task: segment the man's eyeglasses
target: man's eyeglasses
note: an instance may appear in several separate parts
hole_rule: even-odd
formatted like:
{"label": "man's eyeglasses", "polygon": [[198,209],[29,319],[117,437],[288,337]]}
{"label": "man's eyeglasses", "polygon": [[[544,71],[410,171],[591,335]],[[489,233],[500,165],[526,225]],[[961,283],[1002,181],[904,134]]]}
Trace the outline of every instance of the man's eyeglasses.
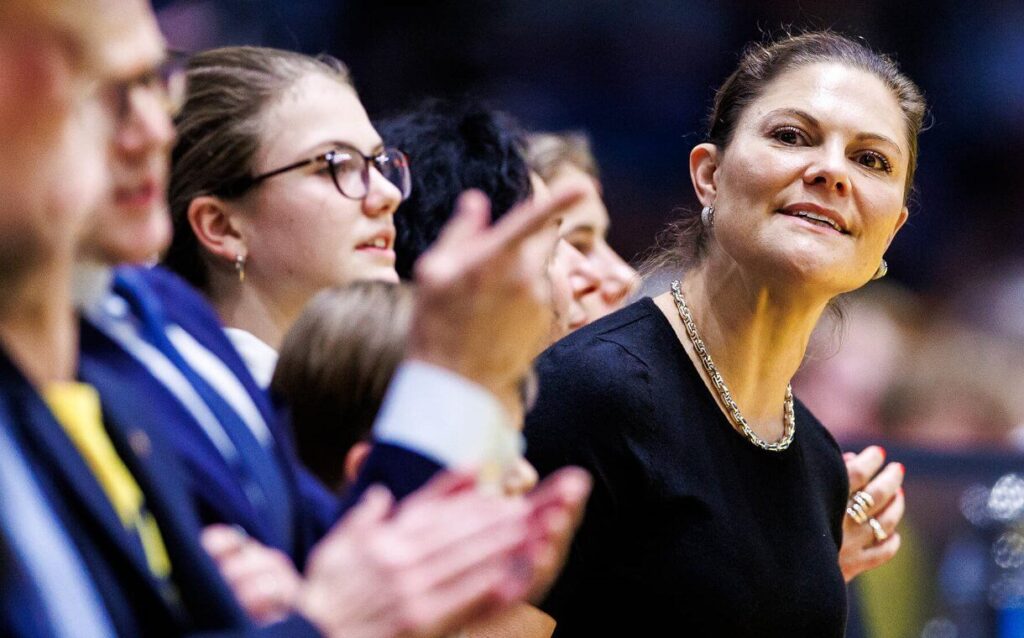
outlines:
{"label": "man's eyeglasses", "polygon": [[352,147],[340,146],[334,149],[310,159],[300,161],[254,176],[244,178],[223,186],[218,191],[225,197],[237,197],[265,180],[284,173],[311,165],[320,164],[324,170],[328,170],[337,189],[342,196],[355,200],[363,200],[369,192],[371,166],[393,185],[397,188],[403,201],[408,198],[411,192],[411,177],[408,157],[403,152],[395,148],[386,148],[374,156],[367,156]]}
{"label": "man's eyeglasses", "polygon": [[173,50],[167,52],[167,57],[159,64],[132,78],[112,82],[103,88],[104,94],[109,101],[116,116],[118,124],[125,124],[132,115],[137,97],[140,92],[156,100],[162,109],[169,115],[173,117],[179,112],[186,98],[186,70],[189,54]]}

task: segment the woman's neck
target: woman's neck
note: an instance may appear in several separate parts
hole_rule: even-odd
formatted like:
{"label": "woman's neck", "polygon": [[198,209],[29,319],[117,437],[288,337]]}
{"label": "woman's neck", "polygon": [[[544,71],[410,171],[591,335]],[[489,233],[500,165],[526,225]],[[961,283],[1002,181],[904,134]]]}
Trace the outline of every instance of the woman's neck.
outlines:
{"label": "woman's neck", "polygon": [[[781,437],[783,430],[783,410],[786,388],[802,362],[810,336],[828,302],[828,298],[812,298],[804,291],[780,290],[762,282],[753,281],[737,267],[716,267],[705,262],[688,273],[682,283],[682,291],[699,334],[738,406],[752,429],[765,440],[774,441]],[[675,328],[684,348],[710,387],[710,382],[686,332],[671,293],[667,293],[654,300]]]}
{"label": "woman's neck", "polygon": [[35,386],[41,388],[53,382],[72,380],[76,374],[78,355],[78,326],[73,303],[72,280],[72,266],[69,259],[67,263],[49,264],[36,269],[28,276],[8,288],[8,294],[0,310],[0,341],[19,368]]}
{"label": "woman's neck", "polygon": [[302,309],[302,305],[280,303],[251,282],[239,283],[236,279],[212,285],[209,297],[224,326],[247,331],[274,349],[280,350],[284,336],[298,317]]}

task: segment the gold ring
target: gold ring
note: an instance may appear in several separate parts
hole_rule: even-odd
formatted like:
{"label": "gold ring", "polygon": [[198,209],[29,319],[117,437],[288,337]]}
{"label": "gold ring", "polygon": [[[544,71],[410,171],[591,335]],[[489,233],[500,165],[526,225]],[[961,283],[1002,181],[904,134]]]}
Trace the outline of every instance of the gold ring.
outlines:
{"label": "gold ring", "polygon": [[869,517],[862,506],[859,502],[851,501],[848,505],[846,512],[856,524],[862,524],[866,523]]}
{"label": "gold ring", "polygon": [[867,523],[871,529],[875,539],[876,544],[879,544],[885,541],[888,537],[888,535],[885,531],[880,523],[873,517],[868,517]]}
{"label": "gold ring", "polygon": [[862,505],[864,510],[867,511],[873,508],[875,504],[873,497],[865,491],[857,491],[851,496],[852,500]]}

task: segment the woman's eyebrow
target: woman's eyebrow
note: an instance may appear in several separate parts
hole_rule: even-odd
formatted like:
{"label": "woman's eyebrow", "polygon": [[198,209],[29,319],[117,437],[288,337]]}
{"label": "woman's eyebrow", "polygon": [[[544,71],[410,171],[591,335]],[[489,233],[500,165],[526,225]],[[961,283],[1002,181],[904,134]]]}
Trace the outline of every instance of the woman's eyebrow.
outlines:
{"label": "woman's eyebrow", "polygon": [[865,132],[857,135],[856,138],[859,141],[879,141],[892,146],[894,150],[898,155],[902,156],[902,150],[898,144],[890,138],[881,134]]}
{"label": "woman's eyebrow", "polygon": [[765,116],[766,120],[768,118],[786,115],[798,118],[804,120],[810,125],[816,127],[820,125],[819,120],[809,113],[800,109],[790,108],[779,108],[768,112]]}

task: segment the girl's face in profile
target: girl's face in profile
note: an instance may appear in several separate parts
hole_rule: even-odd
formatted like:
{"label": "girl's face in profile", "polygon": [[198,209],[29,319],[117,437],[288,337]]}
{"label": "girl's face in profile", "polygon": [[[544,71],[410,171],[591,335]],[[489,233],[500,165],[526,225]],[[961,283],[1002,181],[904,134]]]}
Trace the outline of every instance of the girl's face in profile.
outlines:
{"label": "girl's face in profile", "polygon": [[[547,272],[551,293],[552,323],[550,342],[554,342],[587,323],[587,314],[581,303],[581,298],[597,289],[598,281],[597,276],[584,256],[560,235],[565,218],[552,222],[550,229],[546,232],[544,241],[550,242],[548,268]],[[531,173],[530,177],[533,191],[533,201],[543,202],[551,198],[551,192],[548,187],[536,173]]]}
{"label": "girl's face in profile", "polygon": [[560,236],[584,257],[598,282],[598,288],[582,297],[579,302],[585,315],[586,324],[622,307],[630,294],[640,282],[636,271],[612,249],[607,240],[610,223],[610,217],[601,196],[599,184],[594,178],[578,168],[568,163],[560,168],[548,182],[552,190],[571,187],[583,189],[584,195],[580,201],[565,212],[560,229]]}
{"label": "girl's face in profile", "polygon": [[869,72],[841,64],[816,62],[779,75],[742,113],[730,143],[724,150],[708,145],[715,165],[707,191],[716,208],[712,256],[717,251],[726,263],[763,279],[812,288],[830,297],[859,287],[871,278],[891,240],[907,218],[905,186],[909,157],[906,125],[895,95],[881,80]]}
{"label": "girl's face in profile", "polygon": [[[399,189],[371,167],[367,196],[359,200],[341,195],[325,163],[319,162],[272,177],[240,199],[242,232],[248,253],[246,271],[252,280],[302,304],[320,289],[357,280],[398,280],[395,268],[393,213],[402,199]],[[372,158],[383,150],[383,144],[352,87],[318,73],[306,76],[263,115],[263,143],[254,163],[253,174],[259,174],[345,147]]]}

